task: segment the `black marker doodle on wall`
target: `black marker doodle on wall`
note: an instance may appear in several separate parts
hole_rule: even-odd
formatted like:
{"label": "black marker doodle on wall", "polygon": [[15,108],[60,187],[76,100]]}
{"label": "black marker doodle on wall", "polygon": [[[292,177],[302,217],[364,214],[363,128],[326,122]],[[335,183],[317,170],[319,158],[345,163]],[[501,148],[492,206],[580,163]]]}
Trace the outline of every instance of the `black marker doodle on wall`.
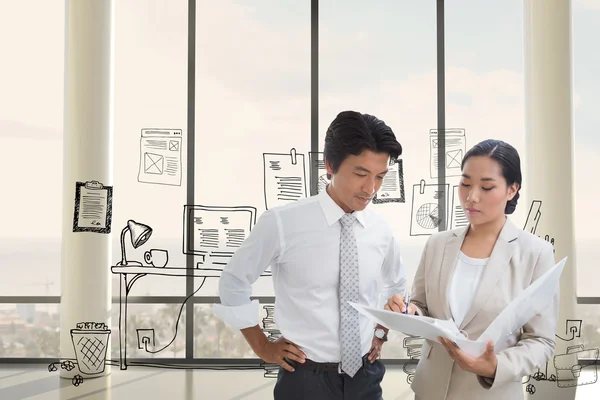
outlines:
{"label": "black marker doodle on wall", "polygon": [[421,354],[421,350],[424,343],[425,339],[419,336],[407,335],[403,340],[403,347],[406,349],[409,360],[403,366],[403,370],[407,375],[407,383],[410,384],[412,383],[418,364]]}
{"label": "black marker doodle on wall", "polygon": [[184,205],[183,235],[183,253],[200,256],[201,261],[198,263],[218,266],[224,266],[249,235],[256,222],[257,208],[250,206],[232,206]]}
{"label": "black marker doodle on wall", "polygon": [[329,184],[330,180],[327,176],[326,165],[325,166],[324,153],[322,152],[309,152],[309,161],[312,168],[316,168],[317,170],[318,181],[317,185],[318,193],[321,193],[325,191],[327,184]]}
{"label": "black marker doodle on wall", "polygon": [[[178,277],[189,277],[200,278],[200,282],[195,290],[183,300],[174,325],[173,338],[156,350],[157,342],[153,327],[136,328],[137,340],[137,348],[151,354],[156,354],[164,351],[173,344],[178,336],[180,319],[184,308],[189,299],[196,295],[204,285],[207,279],[221,277],[222,268],[190,268],[168,265],[168,251],[156,248],[144,252],[145,265],[140,262],[127,260],[125,250],[125,236],[130,233],[132,246],[137,249],[147,243],[152,234],[153,230],[150,226],[130,219],[121,233],[122,260],[110,268],[113,274],[119,275],[119,360],[106,360],[106,345],[110,331],[103,325],[86,323],[77,325],[77,330],[72,331],[76,355],[76,359],[64,359],[50,364],[48,368],[50,372],[57,371],[57,365],[64,369],[71,370],[78,364],[84,375],[99,374],[106,364],[117,365],[124,371],[130,365],[158,368],[181,369],[234,370],[249,370],[268,369],[266,377],[272,377],[272,372],[269,366],[223,367],[210,367],[147,361],[135,361],[131,362],[127,361],[128,337],[128,299],[135,282],[145,276]],[[189,229],[194,229],[194,223],[199,223],[198,219],[209,219],[213,216],[217,217],[219,222],[228,229],[227,225],[233,224],[227,244],[237,247],[243,242],[246,232],[241,236],[235,224],[242,222],[243,230],[248,233],[255,223],[256,209],[252,207],[184,206],[184,221],[190,221]],[[270,333],[270,337],[276,337],[278,330],[273,326],[268,325],[269,318],[272,318],[272,312],[268,311],[265,321],[265,331]],[[202,254],[202,249],[193,248],[194,242],[186,243],[192,254]],[[73,385],[78,386],[83,382],[82,376],[78,374],[73,379]],[[271,277],[270,271],[265,271],[259,277]],[[220,241],[212,239],[214,245]]]}
{"label": "black marker doodle on wall", "polygon": [[127,266],[136,265],[141,266],[142,262],[127,260],[126,255],[126,245],[125,238],[127,233],[130,233],[131,243],[134,249],[136,249],[146,243],[152,234],[153,232],[152,228],[146,224],[140,223],[130,219],[127,224],[123,229],[121,233],[120,240],[121,252],[122,260],[116,265]]}
{"label": "black marker doodle on wall", "polygon": [[164,268],[168,263],[169,258],[167,250],[159,249],[152,249],[145,252],[144,257],[145,262],[150,265],[157,268]]}
{"label": "black marker doodle on wall", "polygon": [[91,322],[81,322],[76,324],[76,328],[70,330],[73,347],[75,352],[75,359],[63,359],[62,361],[49,364],[48,368],[49,372],[57,371],[57,365],[66,370],[70,371],[77,367],[79,373],[72,378],[73,386],[79,386],[83,381],[81,374],[91,377],[102,374],[105,370],[105,366],[107,362],[106,358],[111,331],[105,323]]}
{"label": "black marker doodle on wall", "polygon": [[268,209],[293,202],[307,197],[307,185],[305,159],[304,154],[297,153],[295,148],[292,148],[289,153],[263,153],[264,184],[265,208]]}
{"label": "black marker doodle on wall", "polygon": [[[587,385],[596,383],[598,379],[597,367],[600,349],[596,348],[592,349],[585,349],[583,345],[580,344],[567,347],[566,353],[554,355],[552,362],[557,374],[548,375],[548,363],[545,363],[544,368],[538,368],[536,372],[529,376],[525,377],[522,383],[527,384],[526,388],[526,392],[532,395],[536,392],[535,386],[531,380],[556,382],[559,388],[567,388],[577,386]],[[582,320],[576,319],[566,319],[565,330],[565,337],[555,334],[558,339],[567,342],[572,341],[581,336]]]}
{"label": "black marker doodle on wall", "polygon": [[405,203],[405,194],[403,170],[403,160],[400,158],[395,160],[391,158],[389,165],[388,172],[384,178],[380,189],[372,200],[373,204],[380,204],[393,202],[394,203]]}
{"label": "black marker doodle on wall", "polygon": [[[535,235],[537,231],[537,227],[542,215],[541,208],[542,204],[542,200],[533,200],[529,210],[523,230],[527,232],[531,233]],[[543,239],[552,244],[554,253],[556,252],[555,247],[555,239],[550,237],[549,235],[545,235]],[[540,234],[536,236],[541,237]]]}
{"label": "black marker doodle on wall", "polygon": [[466,227],[468,224],[468,219],[467,219],[460,201],[458,190],[458,185],[454,185],[452,192],[452,201],[451,224],[450,224],[452,230],[459,227]]}
{"label": "black marker doodle on wall", "polygon": [[[557,373],[557,386],[561,388],[566,388],[570,387],[587,385],[596,383],[598,379],[597,368],[597,362],[599,354],[599,349],[584,349],[583,345],[568,346],[565,354],[555,355],[553,360]],[[584,359],[592,360],[592,363],[583,365],[578,361]]]}
{"label": "black marker doodle on wall", "polygon": [[73,228],[73,232],[90,232],[108,234],[111,232],[113,186],[105,186],[101,183],[97,181],[88,181],[86,182],[76,182]]}
{"label": "black marker doodle on wall", "polygon": [[530,233],[535,234],[537,229],[537,226],[541,217],[541,208],[542,202],[539,200],[533,200],[528,213],[527,218],[523,230]]}
{"label": "black marker doodle on wall", "polygon": [[[267,337],[269,341],[273,342],[277,340],[281,337],[281,333],[277,327],[274,321],[274,305],[264,305],[263,308],[266,312],[266,316],[262,319],[263,327],[263,331]],[[264,377],[269,378],[277,378],[279,369],[279,364],[267,363],[260,363],[265,370]]]}
{"label": "black marker doodle on wall", "polygon": [[151,129],[141,129],[140,150],[140,159],[138,177],[138,182],[143,183],[177,186],[181,186],[182,172],[182,129]]}
{"label": "black marker doodle on wall", "polygon": [[[444,130],[445,136],[445,177],[460,176],[461,174],[461,164],[466,152],[466,141],[465,130],[461,128],[455,129],[453,128]],[[430,175],[432,179],[438,177],[438,129],[431,129],[429,133],[430,153]]]}
{"label": "black marker doodle on wall", "polygon": [[[440,185],[438,184],[428,184],[422,179],[419,184],[413,185],[413,191],[411,217],[410,236],[429,235],[435,233],[443,218],[448,218],[448,198],[447,194],[449,189],[449,184]],[[440,211],[438,204],[438,199],[444,199],[445,209]]]}

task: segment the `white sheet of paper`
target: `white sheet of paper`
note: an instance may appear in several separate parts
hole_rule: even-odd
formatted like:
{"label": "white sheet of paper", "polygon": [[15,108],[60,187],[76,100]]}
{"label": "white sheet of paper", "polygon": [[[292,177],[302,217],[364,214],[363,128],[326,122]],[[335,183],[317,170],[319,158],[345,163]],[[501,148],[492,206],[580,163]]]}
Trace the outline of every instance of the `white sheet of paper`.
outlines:
{"label": "white sheet of paper", "polygon": [[361,313],[382,325],[390,329],[408,334],[417,336],[434,341],[438,341],[439,336],[455,341],[461,334],[455,324],[452,320],[442,320],[424,316],[410,315],[364,306],[353,302],[348,302]]}
{"label": "white sheet of paper", "polygon": [[410,335],[419,336],[439,343],[438,337],[443,337],[453,341],[468,355],[474,357],[480,356],[484,351],[489,340],[494,341],[495,351],[501,351],[505,345],[505,339],[519,329],[551,303],[559,283],[560,276],[565,265],[566,257],[545,273],[519,295],[502,311],[477,340],[469,340],[461,333],[453,320],[445,320],[413,315],[409,315],[373,308],[350,302],[358,311],[374,321],[390,329]]}
{"label": "white sheet of paper", "polygon": [[487,341],[492,340],[495,344],[495,349],[497,350],[505,348],[505,339],[518,330],[536,315],[542,312],[552,301],[557,288],[559,284],[560,277],[566,263],[567,256],[560,261],[551,269],[541,276],[535,281],[525,290],[520,293],[513,301],[506,306],[503,310],[481,335],[479,341]]}

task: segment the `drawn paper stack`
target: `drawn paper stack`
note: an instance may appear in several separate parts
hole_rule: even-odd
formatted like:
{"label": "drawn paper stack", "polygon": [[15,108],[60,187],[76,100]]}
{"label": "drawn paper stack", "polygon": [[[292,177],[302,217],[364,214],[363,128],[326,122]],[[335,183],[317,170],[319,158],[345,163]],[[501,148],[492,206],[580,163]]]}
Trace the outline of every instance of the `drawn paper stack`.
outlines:
{"label": "drawn paper stack", "polygon": [[[274,321],[274,305],[266,305],[262,307],[266,310],[266,317],[262,319],[263,325],[263,332],[266,334],[269,341],[273,342],[280,338],[281,334]],[[264,376],[267,377],[275,378],[278,376],[279,364],[267,363],[262,363],[262,365],[265,370]]]}
{"label": "drawn paper stack", "polygon": [[455,342],[467,354],[474,357],[481,355],[485,350],[488,341],[493,340],[496,352],[503,350],[506,346],[506,339],[519,329],[535,316],[543,311],[552,301],[559,283],[559,279],[567,259],[566,257],[544,274],[522,292],[502,311],[477,340],[469,340],[461,333],[453,320],[442,320],[428,317],[409,315],[368,307],[355,303],[349,303],[361,313],[373,320],[390,329],[410,335],[416,335],[432,341],[439,342],[438,337],[443,337]]}

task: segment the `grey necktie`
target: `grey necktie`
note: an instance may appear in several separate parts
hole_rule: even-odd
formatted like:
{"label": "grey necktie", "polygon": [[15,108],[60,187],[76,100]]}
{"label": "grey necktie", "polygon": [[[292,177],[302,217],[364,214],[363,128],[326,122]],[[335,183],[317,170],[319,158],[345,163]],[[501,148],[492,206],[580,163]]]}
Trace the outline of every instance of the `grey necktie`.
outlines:
{"label": "grey necktie", "polygon": [[340,220],[342,226],[340,238],[340,317],[341,355],[341,369],[347,374],[352,377],[362,365],[362,361],[358,311],[351,306],[348,301],[357,303],[359,299],[359,278],[358,255],[356,240],[354,233],[354,226],[357,221],[356,216],[352,214],[345,214]]}

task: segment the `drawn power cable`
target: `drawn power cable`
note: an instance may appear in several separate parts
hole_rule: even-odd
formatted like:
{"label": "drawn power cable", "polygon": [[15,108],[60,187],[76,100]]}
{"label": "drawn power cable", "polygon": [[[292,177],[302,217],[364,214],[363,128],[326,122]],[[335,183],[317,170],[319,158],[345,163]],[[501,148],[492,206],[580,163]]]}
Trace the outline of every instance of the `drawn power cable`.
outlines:
{"label": "drawn power cable", "polygon": [[307,187],[305,158],[303,154],[297,153],[295,148],[292,148],[289,153],[263,153],[264,187],[265,205],[266,209],[287,204],[307,197]]}
{"label": "drawn power cable", "polygon": [[184,299],[179,311],[175,325],[174,324],[175,329],[173,337],[166,345],[161,348],[157,350],[150,350],[148,347],[149,344],[152,344],[152,340],[142,340],[144,347],[145,351],[152,354],[156,354],[161,352],[168,348],[175,340],[178,334],[179,323],[182,313],[184,307],[189,299],[193,297],[203,286],[207,278],[202,276],[202,280],[199,286],[194,292]]}
{"label": "drawn power cable", "polygon": [[[410,236],[430,235],[436,232],[443,218],[448,218],[448,200],[447,195],[449,188],[449,184],[440,185],[438,184],[427,184],[422,179],[419,184],[413,185],[413,191],[411,217]],[[439,199],[443,199],[444,206],[443,210],[439,210]]]}

